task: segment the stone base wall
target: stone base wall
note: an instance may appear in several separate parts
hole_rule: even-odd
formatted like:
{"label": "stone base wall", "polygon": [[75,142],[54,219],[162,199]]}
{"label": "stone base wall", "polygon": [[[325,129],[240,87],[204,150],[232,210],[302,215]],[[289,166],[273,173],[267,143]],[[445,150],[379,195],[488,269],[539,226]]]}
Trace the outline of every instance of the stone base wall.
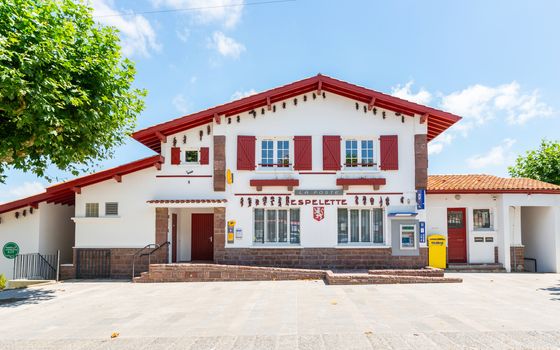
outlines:
{"label": "stone base wall", "polygon": [[220,255],[215,255],[215,262],[221,264],[277,267],[296,268],[327,269],[413,269],[423,268],[428,265],[428,248],[420,248],[420,256],[392,256],[391,248],[305,248],[300,249],[292,248],[281,249],[273,248],[225,248]]}
{"label": "stone base wall", "polygon": [[[109,278],[116,279],[130,279],[132,276],[132,269],[134,257],[134,254],[138,252],[139,248],[108,248],[110,252],[110,258],[109,262],[110,266],[110,274]],[[141,257],[137,256],[135,260],[135,275],[138,276],[142,272],[148,271],[149,263],[156,264],[168,263],[167,256],[168,246],[164,246],[152,254],[149,259],[148,256]],[[77,248],[74,248],[74,255],[73,259],[74,263],[70,265],[61,266],[60,280],[69,279],[78,278],[77,273],[78,260]],[[92,261],[81,261],[82,266],[95,263]],[[148,252],[152,249],[146,249],[145,252]]]}
{"label": "stone base wall", "polygon": [[75,265],[73,264],[61,264],[60,266],[59,275],[59,279],[61,280],[65,280],[74,279],[75,277]]}
{"label": "stone base wall", "polygon": [[524,247],[522,246],[513,246],[511,247],[510,248],[510,255],[511,271],[514,272],[519,272],[524,271]]}
{"label": "stone base wall", "polygon": [[499,263],[499,251],[497,246],[495,247],[494,248],[494,263]]}
{"label": "stone base wall", "polygon": [[325,278],[325,271],[317,270],[291,269],[259,267],[243,266],[233,266],[213,264],[190,264],[154,264],[150,265],[149,272],[144,274],[140,277],[134,279],[134,282],[150,283],[153,282],[198,282],[221,281],[252,281],[275,280],[299,280],[308,279],[319,280]]}
{"label": "stone base wall", "polygon": [[350,285],[373,284],[405,284],[428,283],[462,283],[462,278],[453,278],[433,276],[394,275],[368,274],[336,274],[327,270],[325,282],[330,285]]}
{"label": "stone base wall", "polygon": [[[130,279],[132,276],[132,268],[134,255],[138,250],[138,248],[111,248],[111,278],[120,279]],[[148,256],[140,257],[137,256],[135,260],[135,275],[138,276],[142,272],[148,271],[149,262],[153,264],[163,263],[167,263],[167,253],[168,247],[165,246],[158,250],[148,259]],[[146,252],[150,251],[148,248]]]}

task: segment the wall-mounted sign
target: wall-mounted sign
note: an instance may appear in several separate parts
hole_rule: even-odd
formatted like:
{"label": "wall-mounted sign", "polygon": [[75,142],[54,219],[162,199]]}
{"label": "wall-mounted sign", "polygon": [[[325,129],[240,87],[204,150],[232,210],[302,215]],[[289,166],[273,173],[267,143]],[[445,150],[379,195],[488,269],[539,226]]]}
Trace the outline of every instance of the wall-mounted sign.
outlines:
{"label": "wall-mounted sign", "polygon": [[493,237],[485,237],[485,242],[493,242],[494,241]]}
{"label": "wall-mounted sign", "polygon": [[425,243],[426,241],[426,235],[425,222],[421,221],[419,223],[419,239],[420,243]]}
{"label": "wall-mounted sign", "polygon": [[235,228],[235,238],[241,239],[243,236],[243,232],[241,228],[237,228],[236,230]]}
{"label": "wall-mounted sign", "polygon": [[308,200],[304,200],[301,199],[297,200],[290,200],[290,205],[294,206],[299,205],[299,206],[306,205],[322,205],[320,206],[329,205],[347,205],[347,200],[345,199],[334,199]]}
{"label": "wall-mounted sign", "polygon": [[416,191],[416,196],[417,208],[418,210],[422,210],[425,209],[425,191],[424,189],[420,189]]}
{"label": "wall-mounted sign", "polygon": [[342,195],[344,194],[342,189],[316,189],[308,190],[300,189],[296,189],[294,192],[295,195],[302,195],[306,196],[308,195],[312,196],[333,195]]}
{"label": "wall-mounted sign", "polygon": [[3,246],[3,250],[2,250],[4,257],[8,258],[9,259],[15,259],[17,255],[18,255],[20,250],[18,245],[14,242],[8,242]]}
{"label": "wall-mounted sign", "polygon": [[484,242],[484,237],[474,237],[474,242]]}
{"label": "wall-mounted sign", "polygon": [[324,207],[313,207],[313,217],[316,221],[320,221],[324,219],[325,216]]}

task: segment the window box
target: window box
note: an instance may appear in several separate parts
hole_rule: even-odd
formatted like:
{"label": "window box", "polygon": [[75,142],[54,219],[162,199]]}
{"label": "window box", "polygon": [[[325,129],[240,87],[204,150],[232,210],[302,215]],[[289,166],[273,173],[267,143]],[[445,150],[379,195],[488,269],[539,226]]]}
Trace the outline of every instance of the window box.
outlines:
{"label": "window box", "polygon": [[373,186],[374,190],[378,190],[381,185],[386,185],[386,178],[339,178],[335,181],[337,186],[343,186],[344,189],[348,189],[348,186],[359,185],[369,185]]}
{"label": "window box", "polygon": [[288,188],[289,191],[293,190],[293,187],[299,186],[299,179],[254,179],[250,181],[250,186],[257,187],[257,191],[261,191],[263,187],[267,186],[274,187],[280,187],[284,186]]}

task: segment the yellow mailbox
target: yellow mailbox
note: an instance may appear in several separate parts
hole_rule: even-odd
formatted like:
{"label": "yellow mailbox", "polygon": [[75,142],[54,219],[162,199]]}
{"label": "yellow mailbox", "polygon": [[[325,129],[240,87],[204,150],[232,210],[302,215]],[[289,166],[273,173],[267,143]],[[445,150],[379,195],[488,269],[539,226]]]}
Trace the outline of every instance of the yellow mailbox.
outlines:
{"label": "yellow mailbox", "polygon": [[428,237],[429,259],[429,266],[436,268],[440,268],[445,269],[446,267],[446,238],[441,235],[431,235]]}

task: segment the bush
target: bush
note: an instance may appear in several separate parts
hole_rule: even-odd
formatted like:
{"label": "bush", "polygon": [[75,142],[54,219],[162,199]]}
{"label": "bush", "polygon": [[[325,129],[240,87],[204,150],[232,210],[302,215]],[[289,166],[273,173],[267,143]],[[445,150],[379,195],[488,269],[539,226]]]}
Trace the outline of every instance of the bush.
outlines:
{"label": "bush", "polygon": [[0,274],[0,290],[2,290],[6,287],[7,281],[6,276],[5,278],[4,274]]}

